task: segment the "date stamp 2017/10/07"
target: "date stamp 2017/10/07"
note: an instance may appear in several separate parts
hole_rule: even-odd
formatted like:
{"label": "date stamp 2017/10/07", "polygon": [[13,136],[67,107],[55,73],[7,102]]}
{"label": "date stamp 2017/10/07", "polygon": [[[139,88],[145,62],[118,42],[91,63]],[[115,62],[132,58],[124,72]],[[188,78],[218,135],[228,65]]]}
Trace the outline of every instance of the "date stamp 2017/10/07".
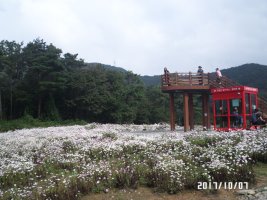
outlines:
{"label": "date stamp 2017/10/07", "polygon": [[229,189],[227,190],[237,189],[241,190],[244,189],[248,189],[248,182],[198,182],[197,189],[200,190],[214,189],[218,190],[219,189]]}

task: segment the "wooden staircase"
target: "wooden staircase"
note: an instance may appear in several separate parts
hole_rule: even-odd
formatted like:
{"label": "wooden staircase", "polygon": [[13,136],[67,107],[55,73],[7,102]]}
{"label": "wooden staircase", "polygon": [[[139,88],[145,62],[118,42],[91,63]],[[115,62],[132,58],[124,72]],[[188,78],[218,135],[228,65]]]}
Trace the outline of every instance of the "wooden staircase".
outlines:
{"label": "wooden staircase", "polygon": [[241,84],[236,82],[237,81],[234,81],[225,76],[222,76],[221,80],[221,84],[220,85],[217,81],[216,75],[214,74],[209,74],[209,83],[211,88],[223,88],[228,87],[241,86]]}
{"label": "wooden staircase", "polygon": [[[218,83],[216,79],[216,75],[214,74],[209,74],[209,83],[212,89],[213,88],[221,88],[228,87],[241,86],[241,84],[225,76],[224,75],[221,79],[221,84]],[[258,106],[259,110],[263,113],[263,117],[266,121],[267,119],[267,99],[263,98],[262,96],[258,95]]]}

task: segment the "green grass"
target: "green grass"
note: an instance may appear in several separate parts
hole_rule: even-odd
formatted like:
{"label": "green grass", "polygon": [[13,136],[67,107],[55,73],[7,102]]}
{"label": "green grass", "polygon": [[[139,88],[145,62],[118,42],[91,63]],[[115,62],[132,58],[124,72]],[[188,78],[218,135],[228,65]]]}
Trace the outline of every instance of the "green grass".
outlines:
{"label": "green grass", "polygon": [[0,120],[0,132],[5,132],[11,130],[22,129],[27,128],[44,127],[68,125],[83,125],[87,124],[85,121],[81,120],[71,120],[53,121],[47,121],[36,119],[28,115],[21,118],[13,120]]}
{"label": "green grass", "polygon": [[254,165],[253,168],[256,178],[256,182],[257,186],[253,185],[251,186],[254,187],[266,187],[267,179],[267,165],[266,163],[258,162],[256,162],[258,163]]}
{"label": "green grass", "polygon": [[266,177],[267,180],[267,164],[263,163],[258,163],[253,167],[255,168],[253,168],[256,174],[256,176]]}

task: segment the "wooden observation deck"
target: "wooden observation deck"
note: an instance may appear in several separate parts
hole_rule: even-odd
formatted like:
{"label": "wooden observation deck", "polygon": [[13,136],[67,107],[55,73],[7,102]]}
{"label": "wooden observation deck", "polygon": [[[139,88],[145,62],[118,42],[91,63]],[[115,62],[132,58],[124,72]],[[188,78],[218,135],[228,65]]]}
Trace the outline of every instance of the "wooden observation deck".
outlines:
{"label": "wooden observation deck", "polygon": [[[221,78],[220,83],[217,82],[215,73],[190,73],[166,73],[161,76],[161,80],[162,84],[161,88],[162,92],[169,93],[170,99],[170,120],[171,130],[175,130],[175,115],[174,94],[179,93],[183,95],[183,107],[184,131],[188,131],[194,129],[194,120],[193,97],[196,93],[197,94],[202,96],[202,125],[208,130],[211,126],[210,122],[211,117],[210,110],[210,102],[211,89],[221,88],[238,87],[242,85],[224,76]],[[263,113],[264,118],[267,117],[266,112],[267,114],[267,101],[260,97],[259,97],[256,104],[260,108]]]}
{"label": "wooden observation deck", "polygon": [[188,72],[190,73],[166,73],[161,76],[162,84],[161,88],[164,93],[169,93],[170,99],[170,120],[171,130],[175,130],[175,117],[174,94],[177,93],[183,93],[184,117],[183,115],[184,123],[184,132],[194,128],[194,120],[193,97],[194,94],[202,94],[202,121],[203,127],[210,128],[210,118],[209,103],[209,99],[211,84],[215,81],[211,79],[210,74],[204,73],[198,74],[200,73],[194,73]]}
{"label": "wooden observation deck", "polygon": [[209,90],[210,88],[209,78],[209,74],[202,73],[202,74],[193,73],[189,72],[190,73],[173,73],[165,74],[161,76],[162,80],[162,91],[181,90]]}

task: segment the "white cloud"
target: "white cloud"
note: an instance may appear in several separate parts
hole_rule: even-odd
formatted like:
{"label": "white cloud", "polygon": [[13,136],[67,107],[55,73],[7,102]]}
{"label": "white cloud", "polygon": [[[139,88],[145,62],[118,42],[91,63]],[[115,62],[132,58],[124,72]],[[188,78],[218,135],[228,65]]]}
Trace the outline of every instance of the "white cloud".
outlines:
{"label": "white cloud", "polygon": [[202,65],[206,71],[213,71],[215,66],[229,67],[251,62],[267,64],[266,36],[267,32],[267,2],[263,0],[238,0],[234,1],[228,0],[145,0],[22,0],[0,0],[0,18],[5,20],[0,21],[1,28],[0,37],[4,39],[28,42],[38,37],[43,38],[46,42],[51,43],[60,48],[65,52],[77,53],[88,62],[99,62],[112,65],[115,61],[117,66],[123,67],[139,74],[160,74],[165,66],[169,67],[171,71],[194,71],[198,65]]}

